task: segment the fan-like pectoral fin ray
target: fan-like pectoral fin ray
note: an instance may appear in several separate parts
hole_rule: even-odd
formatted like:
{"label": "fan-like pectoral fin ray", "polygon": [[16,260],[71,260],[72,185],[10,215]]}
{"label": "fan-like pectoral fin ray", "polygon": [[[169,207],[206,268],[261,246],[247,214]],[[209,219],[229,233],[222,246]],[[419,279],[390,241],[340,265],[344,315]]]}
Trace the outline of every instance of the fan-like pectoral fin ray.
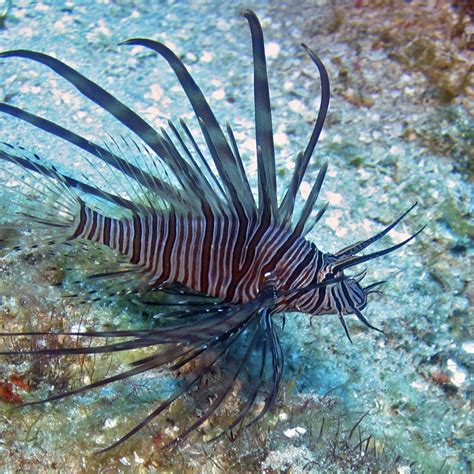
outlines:
{"label": "fan-like pectoral fin ray", "polygon": [[18,408],[43,404],[54,401],[57,401],[65,398],[83,393],[112,383],[118,381],[143,373],[161,366],[167,362],[166,359],[163,363],[158,356],[155,356],[150,360],[133,368],[115,375],[81,387],[80,388],[60,393],[41,400],[34,401],[25,403],[17,407]]}
{"label": "fan-like pectoral fin ray", "polygon": [[[172,444],[177,443],[197,428],[212,415],[229,395],[237,379],[245,368],[249,368],[251,357],[260,344],[263,350],[258,386],[262,385],[262,374],[264,370],[267,347],[271,348],[273,366],[270,391],[266,398],[264,411],[268,410],[275,398],[281,373],[281,350],[271,323],[270,308],[275,304],[274,290],[266,289],[253,300],[242,304],[233,304],[223,303],[217,311],[215,305],[208,307],[211,314],[204,308],[184,323],[172,324],[157,329],[121,331],[59,332],[54,334],[59,335],[106,338],[113,337],[133,337],[127,341],[93,347],[71,347],[25,351],[2,352],[1,355],[41,354],[62,356],[67,355],[104,353],[178,343],[178,345],[166,348],[132,363],[132,368],[116,375],[102,379],[77,389],[54,395],[44,400],[30,402],[26,405],[33,405],[58,400],[75,395],[167,365],[170,370],[177,370],[191,361],[199,359],[202,363],[198,363],[180,389],[119,440],[103,451],[114,448],[128,439],[150,422],[193,386],[234,346],[237,354],[241,351],[241,346],[235,347],[236,340],[244,344],[243,354],[239,355],[235,368],[231,370],[216,398],[202,416],[186,428]],[[51,333],[30,332],[28,333],[2,333],[0,336],[37,336]],[[240,412],[239,417],[243,419],[255,400],[259,389],[251,393],[251,405]],[[248,339],[241,339],[249,330]],[[262,337],[265,341],[262,347]]]}
{"label": "fan-like pectoral fin ray", "polygon": [[[147,425],[171,405],[175,401],[182,396],[202,378],[218,361],[241,336],[243,330],[248,324],[249,318],[246,318],[239,326],[230,328],[219,337],[214,337],[205,347],[203,351],[198,353],[198,356],[205,353],[209,353],[211,359],[203,358],[207,362],[202,365],[197,364],[197,369],[190,375],[188,379],[176,393],[164,402],[137,425],[125,435],[112,445],[98,452],[104,452],[112,449],[120,445]],[[215,410],[211,410],[212,406],[206,413],[190,426],[183,431],[176,439],[170,442],[167,446],[177,444],[198,427],[208,418],[212,415]],[[226,388],[218,394],[219,403],[217,403],[215,408],[217,408],[228,393],[233,384],[232,383],[230,388]],[[178,365],[173,368],[177,369],[182,365]],[[243,305],[246,309],[250,306]],[[240,311],[237,306],[236,312]],[[237,375],[240,373],[241,369],[239,369]]]}
{"label": "fan-like pectoral fin ray", "polygon": [[213,353],[211,351],[221,340],[212,341],[209,346],[204,349],[199,355],[203,353],[209,353],[211,357],[202,367],[198,363],[198,368],[189,376],[187,381],[184,382],[183,386],[170,397],[162,403],[138,424],[131,430],[114,443],[106,448],[97,452],[104,453],[117,447],[129,439],[156,418],[197,383],[218,361],[226,352],[233,343],[238,339],[239,333],[237,332],[224,339],[218,350]]}
{"label": "fan-like pectoral fin ray", "polygon": [[[203,374],[199,374],[194,376],[170,397],[161,404],[131,430],[111,445],[96,452],[99,454],[107,452],[117,447],[125,442],[155,419],[178,399],[182,396],[193,386],[199,381]],[[208,364],[207,368],[212,367],[219,357],[220,355]]]}
{"label": "fan-like pectoral fin ray", "polygon": [[152,345],[166,343],[187,343],[205,341],[226,332],[230,328],[237,327],[249,317],[255,309],[252,304],[248,303],[244,305],[233,305],[225,304],[218,306],[214,305],[206,307],[202,307],[188,315],[189,320],[184,318],[174,322],[177,315],[171,313],[166,316],[174,323],[159,328],[144,330],[124,330],[102,331],[70,332],[63,332],[59,331],[54,333],[42,332],[0,333],[0,336],[7,337],[32,336],[45,336],[49,335],[94,338],[112,338],[133,337],[133,340],[105,346],[77,348],[47,349],[28,351],[8,352],[0,353],[2,355],[40,354],[55,355],[84,354],[110,351],[111,349],[122,350],[127,350],[145,345]]}
{"label": "fan-like pectoral fin ray", "polygon": [[201,119],[209,134],[205,141],[211,140],[213,146],[216,150],[216,155],[213,157],[217,170],[227,189],[232,194],[236,194],[247,212],[253,211],[254,206],[252,193],[246,177],[241,175],[240,169],[236,161],[237,159],[234,155],[213,113],[202,92],[182,62],[173,51],[160,42],[142,38],[133,38],[120,43],[122,45],[139,45],[151,49],[163,57],[168,63],[174,71],[186,94],[197,117]]}
{"label": "fan-like pectoral fin ray", "polygon": [[[257,319],[256,322],[257,326],[253,332],[250,343],[249,343],[241,360],[237,362],[236,366],[232,373],[226,375],[229,379],[219,390],[211,404],[205,412],[192,424],[182,431],[170,445],[176,444],[186,438],[190,433],[194,431],[212,416],[219,408],[224,401],[229,395],[241,372],[248,363],[252,352],[253,351],[258,340],[259,330],[259,320]],[[254,317],[259,318],[259,316]]]}
{"label": "fan-like pectoral fin ray", "polygon": [[[261,150],[262,158],[258,163],[258,174],[265,174],[265,179],[259,179],[259,208],[268,201],[271,208],[272,215],[275,215],[277,207],[277,192],[275,166],[275,156],[273,138],[272,121],[268,79],[264,46],[264,41],[262,29],[258,19],[253,11],[245,10],[244,15],[248,22],[251,30],[253,55],[254,73],[254,93],[255,113],[256,135],[256,148]],[[263,194],[268,194],[268,199],[263,199]],[[261,186],[264,181],[266,185],[265,189]]]}
{"label": "fan-like pectoral fin ray", "polygon": [[[128,341],[91,347],[70,347],[55,349],[41,349],[21,351],[4,351],[0,352],[0,356],[40,355],[61,356],[73,355],[94,354],[107,353],[123,351],[127,351],[167,342],[166,340],[161,340],[157,336],[155,340],[141,339],[141,338]],[[30,335],[35,336],[42,333],[27,333],[21,334],[3,333],[3,336],[15,336]],[[61,334],[59,333],[48,333],[50,335]],[[80,334],[78,335],[82,336],[85,334]]]}
{"label": "fan-like pectoral fin ray", "polygon": [[264,320],[261,316],[259,327],[260,334],[257,337],[257,341],[260,346],[260,359],[257,367],[256,373],[258,373],[258,377],[255,383],[253,377],[249,380],[250,391],[247,395],[247,399],[244,406],[228,427],[210,441],[211,442],[221,437],[241,424],[254,406],[260,391],[265,381],[265,370],[267,355],[269,348],[269,333],[268,335],[264,324]]}
{"label": "fan-like pectoral fin ray", "polygon": [[265,398],[263,406],[261,410],[246,426],[247,427],[255,423],[267,414],[274,404],[277,397],[283,371],[284,361],[283,353],[281,345],[274,323],[272,319],[272,315],[270,311],[266,311],[264,315],[265,328],[269,342],[269,346],[271,365],[271,378],[267,381],[270,388]]}
{"label": "fan-like pectoral fin ray", "polygon": [[154,361],[160,366],[172,363],[176,360],[185,356],[195,351],[196,346],[192,345],[182,344],[173,344],[168,348],[156,353],[152,353],[152,354],[143,358],[135,360],[128,364],[132,367],[139,367]]}

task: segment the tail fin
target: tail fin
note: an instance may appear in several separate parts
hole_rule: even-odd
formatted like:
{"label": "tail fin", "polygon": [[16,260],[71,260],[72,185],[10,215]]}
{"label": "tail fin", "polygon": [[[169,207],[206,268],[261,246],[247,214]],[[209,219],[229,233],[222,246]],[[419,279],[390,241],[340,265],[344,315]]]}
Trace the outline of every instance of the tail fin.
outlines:
{"label": "tail fin", "polygon": [[2,195],[0,211],[0,248],[16,251],[25,250],[32,250],[65,242],[73,233],[81,208],[81,200],[54,167],[45,163],[36,155],[28,152],[22,148],[4,144],[0,149],[0,194]]}

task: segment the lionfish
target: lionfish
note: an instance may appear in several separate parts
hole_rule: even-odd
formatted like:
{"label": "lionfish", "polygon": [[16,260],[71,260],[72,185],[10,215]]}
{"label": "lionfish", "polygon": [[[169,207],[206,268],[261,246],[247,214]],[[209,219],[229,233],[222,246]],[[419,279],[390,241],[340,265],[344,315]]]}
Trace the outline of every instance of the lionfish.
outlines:
{"label": "lionfish", "polygon": [[[3,337],[62,335],[105,341],[100,345],[1,352],[5,356],[28,354],[55,356],[95,354],[154,347],[154,353],[133,362],[128,370],[27,405],[58,400],[156,369],[168,369],[175,372],[189,366],[178,389],[127,433],[103,451],[119,446],[169,408],[177,399],[196,389],[207,375],[221,362],[222,379],[208,405],[168,445],[176,444],[212,417],[235,390],[243,392],[241,381],[247,380],[245,399],[221,434],[248,426],[265,416],[276,401],[283,370],[283,353],[274,316],[289,311],[312,315],[336,314],[349,337],[344,317],[353,314],[369,328],[375,329],[362,313],[370,294],[379,291],[380,281],[364,287],[360,283],[365,274],[346,276],[344,271],[399,249],[417,236],[421,230],[396,245],[370,253],[360,253],[387,234],[416,204],[376,235],[333,253],[324,253],[305,238],[326,211],[326,205],[313,212],[328,166],[323,164],[299,213],[295,213],[296,198],[326,118],[330,95],[329,75],[317,54],[302,44],[320,74],[321,90],[320,108],[307,148],[297,154],[293,174],[284,195],[278,200],[270,99],[262,27],[253,11],[245,11],[252,38],[258,196],[254,197],[232,129],[227,123],[227,139],[203,94],[181,60],[165,44],[149,39],[130,39],[120,44],[147,47],[164,58],[176,75],[194,111],[207,148],[209,161],[185,122],[157,130],[110,93],[63,62],[48,55],[30,50],[16,50],[0,53],[0,58],[25,58],[47,66],[133,132],[142,142],[140,160],[96,143],[60,125],[7,103],[0,103],[0,110],[70,143],[89,154],[97,176],[101,173],[92,160],[101,160],[122,185],[110,190],[99,188],[92,179],[78,179],[19,146],[3,143],[0,153],[9,180],[2,187],[14,194],[10,210],[23,233],[19,241],[2,240],[2,247],[15,251],[42,249],[55,245],[76,246],[85,252],[100,246],[114,249],[117,262],[105,272],[88,275],[84,280],[98,287],[86,292],[87,302],[131,294],[143,302],[151,295],[161,296],[148,303],[159,307],[156,326],[150,329],[47,333],[43,332],[1,333]],[[230,357],[234,363],[223,364]]]}

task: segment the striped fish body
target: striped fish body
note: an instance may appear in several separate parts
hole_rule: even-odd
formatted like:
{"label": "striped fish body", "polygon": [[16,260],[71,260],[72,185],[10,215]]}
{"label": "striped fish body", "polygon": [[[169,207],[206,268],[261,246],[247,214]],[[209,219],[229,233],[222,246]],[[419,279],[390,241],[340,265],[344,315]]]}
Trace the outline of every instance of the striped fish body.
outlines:
{"label": "striped fish body", "polygon": [[[177,283],[201,293],[234,303],[245,303],[257,297],[265,283],[267,275],[271,274],[276,290],[289,290],[301,286],[305,287],[316,280],[323,261],[323,254],[305,239],[286,228],[269,224],[256,217],[248,219],[232,214],[215,214],[211,212],[198,216],[191,214],[183,215],[174,211],[165,211],[119,219],[108,217],[82,203],[80,214],[74,225],[74,231],[71,239],[82,239],[103,244],[126,256],[130,263],[141,268],[146,276],[146,286],[151,289]],[[307,311],[314,300],[314,290],[299,297],[288,298],[280,297],[273,312],[289,310]]]}

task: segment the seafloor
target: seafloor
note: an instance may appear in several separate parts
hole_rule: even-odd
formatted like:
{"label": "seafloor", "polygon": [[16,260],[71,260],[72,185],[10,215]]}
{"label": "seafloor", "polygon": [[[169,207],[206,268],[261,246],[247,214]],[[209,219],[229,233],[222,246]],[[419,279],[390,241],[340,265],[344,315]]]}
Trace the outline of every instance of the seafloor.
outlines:
{"label": "seafloor", "polygon": [[[310,237],[322,251],[334,251],[376,232],[416,201],[420,206],[384,241],[387,246],[426,226],[417,240],[397,252],[368,264],[368,281],[387,280],[382,297],[373,296],[365,315],[386,333],[377,333],[348,318],[353,344],[347,340],[335,316],[287,315],[283,336],[286,370],[280,397],[270,416],[236,438],[206,443],[217,427],[207,425],[172,452],[160,451],[161,438],[194,412],[193,399],[187,399],[154,425],[114,451],[101,455],[94,454],[126,432],[174,387],[175,379],[152,374],[48,406],[13,409],[16,403],[43,398],[52,390],[69,388],[123,368],[131,356],[53,360],[1,359],[0,369],[0,472],[401,472],[469,472],[472,467],[472,414],[469,380],[474,344],[472,339],[474,287],[471,267],[473,230],[472,211],[473,149],[474,142],[472,58],[473,36],[470,2],[335,1],[269,2],[103,0],[43,1],[14,0],[6,14],[0,34],[0,50],[25,48],[46,52],[69,63],[123,100],[156,126],[166,125],[166,118],[194,120],[188,103],[166,62],[141,48],[118,47],[117,42],[134,36],[162,39],[183,58],[221,120],[231,122],[251,173],[255,172],[250,36],[241,10],[252,7],[260,17],[266,38],[280,184],[287,183],[296,153],[305,147],[319,106],[319,76],[299,43],[305,43],[315,50],[328,68],[333,92],[327,122],[310,171],[314,176],[323,160],[329,160],[329,172],[322,193],[322,202],[329,201],[330,209]],[[131,303],[97,304],[79,308],[62,300],[60,291],[48,285],[62,279],[62,272],[49,267],[70,265],[58,254],[9,254],[1,261],[0,298],[1,330],[140,327],[145,321],[139,307]],[[56,121],[99,141],[127,134],[126,130],[44,67],[27,60],[7,59],[0,62],[0,100]],[[0,140],[23,146],[77,173],[78,151],[13,118],[0,115]],[[0,348],[29,347],[29,341],[2,339]],[[308,178],[300,192],[304,200],[312,180]],[[79,258],[79,267],[93,264]]]}

